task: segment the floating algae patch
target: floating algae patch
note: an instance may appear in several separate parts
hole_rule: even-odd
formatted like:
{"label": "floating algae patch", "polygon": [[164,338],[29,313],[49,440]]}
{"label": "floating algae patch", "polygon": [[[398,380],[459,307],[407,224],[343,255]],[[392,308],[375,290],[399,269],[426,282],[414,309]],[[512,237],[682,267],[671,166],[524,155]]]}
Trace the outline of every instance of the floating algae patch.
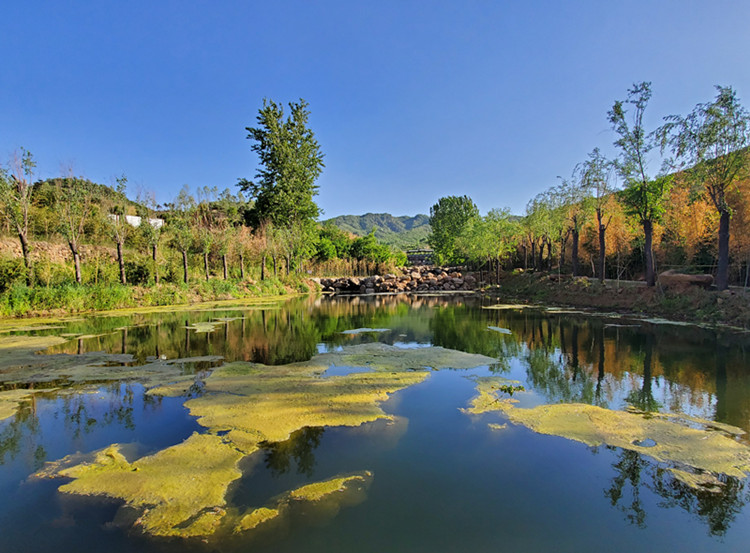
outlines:
{"label": "floating algae patch", "polygon": [[217,321],[213,321],[209,322],[195,322],[185,327],[199,333],[209,333],[213,332],[224,323]]}
{"label": "floating algae patch", "polygon": [[492,411],[498,410],[502,407],[498,404],[504,400],[497,395],[501,390],[518,384],[518,381],[511,380],[496,376],[490,377],[473,377],[472,380],[476,382],[477,395],[471,399],[469,407],[461,410],[463,412],[469,414],[481,414]]}
{"label": "floating algae patch", "polygon": [[364,484],[372,475],[368,470],[365,473],[336,478],[321,482],[306,485],[290,492],[290,498],[295,500],[318,501],[333,493],[345,491],[352,483]]}
{"label": "floating algae patch", "polygon": [[3,361],[6,361],[8,356],[13,354],[14,351],[27,352],[32,352],[39,351],[67,342],[65,338],[57,336],[4,335],[0,337],[0,350],[2,353]]}
{"label": "floating algae patch", "polygon": [[262,507],[253,510],[240,518],[235,528],[234,532],[241,532],[254,529],[264,523],[277,518],[282,512],[277,508],[270,508]]}
{"label": "floating algae patch", "polygon": [[383,371],[400,371],[431,368],[437,370],[449,368],[456,369],[468,369],[496,363],[497,359],[477,354],[468,353],[436,346],[416,348],[405,348],[379,343],[370,343],[344,347],[342,351],[320,354],[312,359],[318,363],[327,365],[366,367]]}
{"label": "floating algae patch", "polygon": [[[657,461],[743,479],[750,471],[750,448],[738,442],[725,432],[712,429],[712,421],[704,421],[704,428],[691,427],[680,424],[681,418],[672,416],[648,415],[623,411],[615,411],[585,404],[565,404],[543,405],[528,409],[516,408],[512,399],[500,399],[489,385],[480,381],[477,386],[479,394],[472,399],[471,406],[464,411],[475,414],[491,411],[502,411],[513,423],[523,425],[541,434],[560,436],[592,446],[608,445],[640,453]],[[691,418],[693,425],[699,419]]]}
{"label": "floating algae patch", "polygon": [[100,495],[123,500],[127,507],[136,509],[140,514],[135,524],[151,535],[188,537],[209,535],[215,531],[225,513],[225,494],[230,484],[242,475],[236,464],[249,452],[240,452],[234,445],[215,435],[193,434],[190,438],[179,444],[133,462],[128,461],[117,444],[95,453],[94,461],[60,469],[56,475],[73,478],[71,482],[60,487],[61,492],[80,495]]}
{"label": "floating algae patch", "polygon": [[539,308],[539,306],[523,304],[496,304],[498,305],[483,306],[482,309],[495,310],[509,310],[530,309]]}
{"label": "floating algae patch", "polygon": [[302,363],[273,367],[244,363],[233,363],[217,369],[206,379],[203,396],[185,402],[191,414],[198,418],[198,423],[215,431],[229,431],[228,438],[239,441],[284,441],[296,430],[308,426],[356,426],[382,418],[391,418],[382,411],[378,404],[387,399],[389,394],[423,381],[427,376],[426,372],[361,373],[323,378],[319,376],[328,366],[318,366],[314,361],[309,364]]}
{"label": "floating algae patch", "polygon": [[16,390],[10,390],[0,391],[0,421],[2,421],[13,416],[16,412],[23,401],[29,397],[32,393],[30,390],[24,389],[20,389]]}
{"label": "floating algae patch", "polygon": [[487,326],[488,330],[491,330],[500,333],[509,335],[512,334],[512,331],[506,328],[499,327],[495,326]]}
{"label": "floating algae patch", "polygon": [[345,334],[354,335],[364,333],[377,333],[386,332],[390,329],[376,328],[370,328],[364,327],[366,328],[361,328],[346,330],[341,332],[341,334]]}
{"label": "floating algae patch", "polygon": [[234,528],[235,533],[251,530],[267,522],[283,517],[287,519],[294,518],[303,520],[307,523],[318,521],[326,521],[336,516],[342,507],[353,506],[362,502],[366,497],[366,492],[373,478],[373,473],[367,470],[357,473],[305,485],[276,497],[274,507],[265,507],[254,509],[240,517]]}

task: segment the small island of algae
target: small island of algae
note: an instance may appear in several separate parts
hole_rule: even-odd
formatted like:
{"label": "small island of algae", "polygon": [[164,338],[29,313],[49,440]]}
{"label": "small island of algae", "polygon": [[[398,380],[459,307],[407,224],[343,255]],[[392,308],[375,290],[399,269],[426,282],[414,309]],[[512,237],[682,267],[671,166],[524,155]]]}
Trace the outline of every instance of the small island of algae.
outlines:
{"label": "small island of algae", "polygon": [[[657,461],[706,472],[740,478],[746,477],[750,471],[750,448],[733,438],[744,432],[740,429],[691,417],[610,410],[588,404],[564,404],[542,405],[530,409],[516,408],[514,400],[497,397],[495,390],[500,386],[490,377],[477,382],[478,395],[473,398],[469,407],[463,411],[474,415],[497,410],[504,413],[511,422],[525,426],[541,434],[560,436],[592,446],[607,445],[638,452]],[[685,483],[697,488],[705,479],[688,478],[684,470],[675,474]]]}

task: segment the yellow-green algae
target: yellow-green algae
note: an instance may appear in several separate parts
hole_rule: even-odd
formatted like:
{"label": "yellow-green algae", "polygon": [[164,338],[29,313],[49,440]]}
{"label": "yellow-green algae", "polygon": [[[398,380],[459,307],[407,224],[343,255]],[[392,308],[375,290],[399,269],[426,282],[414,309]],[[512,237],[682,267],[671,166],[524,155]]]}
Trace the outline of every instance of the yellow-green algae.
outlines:
{"label": "yellow-green algae", "polygon": [[[441,348],[402,349],[378,344],[343,348],[340,352],[319,355],[306,362],[277,366],[235,362],[217,368],[206,378],[202,396],[185,402],[190,411],[210,433],[192,436],[186,442],[130,463],[115,445],[105,451],[92,463],[80,464],[57,471],[59,475],[71,477],[73,481],[61,487],[62,492],[89,495],[104,495],[121,499],[128,505],[143,512],[137,522],[144,531],[153,535],[189,537],[211,535],[226,517],[225,495],[230,483],[240,477],[239,460],[257,450],[260,443],[284,441],[299,428],[319,426],[357,426],[380,419],[392,419],[379,406],[391,393],[423,381],[430,372],[410,370],[421,367],[469,367],[485,364],[494,359]],[[366,473],[306,486],[288,494],[287,501],[317,501],[365,482],[372,474]],[[332,365],[362,365],[367,352],[376,352],[375,371],[328,377],[320,376]],[[187,381],[156,389],[172,392],[187,386]],[[329,515],[338,511],[340,500],[334,501],[323,509]],[[261,516],[260,512],[244,521],[246,525]]]}
{"label": "yellow-green algae", "polygon": [[242,363],[233,363],[215,370],[206,380],[203,396],[185,402],[191,413],[200,424],[216,431],[229,431],[228,438],[239,442],[284,441],[296,430],[308,426],[356,426],[382,418],[389,418],[377,404],[387,399],[389,394],[423,381],[427,376],[426,372],[360,373],[337,377],[321,378],[317,375],[327,368],[298,364],[259,369],[257,365]]}
{"label": "yellow-green algae", "polygon": [[518,383],[518,381],[511,380],[500,377],[476,377],[471,379],[476,382],[477,395],[472,398],[468,408],[462,409],[463,412],[471,414],[480,414],[501,409],[498,404],[501,400],[497,394],[501,386]]}
{"label": "yellow-green algae", "polygon": [[367,367],[375,370],[390,371],[399,371],[430,368],[436,370],[449,368],[456,369],[468,369],[496,363],[498,359],[477,354],[473,354],[435,346],[430,347],[404,348],[376,342],[345,347],[342,351],[320,354],[312,359],[318,365],[325,364],[326,368],[330,365],[340,366]]}
{"label": "yellow-green algae", "polygon": [[262,507],[253,510],[249,513],[241,517],[236,525],[235,532],[247,531],[255,528],[262,524],[278,517],[282,512],[277,508],[270,508]]}
{"label": "yellow-green algae", "polygon": [[311,515],[317,518],[328,519],[336,515],[342,506],[351,506],[360,503],[365,497],[365,492],[373,477],[372,471],[363,471],[357,473],[308,484],[278,496],[273,507],[265,507],[254,509],[248,513],[240,516],[234,527],[235,533],[251,530],[267,522],[284,517],[288,517],[293,510],[302,508],[302,512],[309,521]]}
{"label": "yellow-green algae", "polygon": [[160,536],[204,536],[213,532],[224,514],[225,496],[228,486],[242,475],[236,464],[248,451],[240,451],[232,444],[217,436],[208,434],[194,434],[182,443],[130,463],[121,452],[119,446],[113,445],[97,453],[93,461],[60,470],[59,475],[74,479],[60,488],[61,492],[82,495],[103,495],[123,500],[128,505],[143,512],[137,522],[145,532]]}
{"label": "yellow-green algae", "polygon": [[17,390],[12,390],[0,391],[0,421],[2,421],[13,416],[22,402],[30,396],[34,392],[24,389]]}
{"label": "yellow-green algae", "polygon": [[[495,392],[496,385],[491,377],[477,381],[478,394],[465,412],[477,414],[493,411],[503,412],[513,423],[523,425],[541,434],[560,436],[592,446],[607,445],[638,452],[660,462],[673,463],[701,471],[743,478],[750,472],[750,448],[736,441],[733,436],[743,431],[732,427],[719,431],[717,424],[692,417],[610,410],[588,404],[564,404],[542,405],[530,409],[516,408],[514,400],[499,398]],[[692,484],[688,479],[682,478],[685,483]],[[687,420],[689,425],[683,424]]]}
{"label": "yellow-green algae", "polygon": [[330,494],[346,490],[348,486],[355,482],[365,483],[372,475],[368,470],[363,474],[358,474],[332,479],[326,481],[308,484],[290,492],[290,498],[296,500],[319,501]]}

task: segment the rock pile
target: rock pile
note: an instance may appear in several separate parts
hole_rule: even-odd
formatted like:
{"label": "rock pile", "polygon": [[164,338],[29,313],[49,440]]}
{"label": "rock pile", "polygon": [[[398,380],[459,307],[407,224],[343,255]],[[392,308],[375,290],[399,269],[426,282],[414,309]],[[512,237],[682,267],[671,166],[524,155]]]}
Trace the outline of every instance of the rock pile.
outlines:
{"label": "rock pile", "polygon": [[403,274],[399,275],[391,274],[361,277],[325,278],[318,279],[324,292],[359,294],[440,291],[463,291],[474,290],[477,285],[477,279],[471,274],[464,275],[455,268],[425,267],[413,267],[403,269]]}

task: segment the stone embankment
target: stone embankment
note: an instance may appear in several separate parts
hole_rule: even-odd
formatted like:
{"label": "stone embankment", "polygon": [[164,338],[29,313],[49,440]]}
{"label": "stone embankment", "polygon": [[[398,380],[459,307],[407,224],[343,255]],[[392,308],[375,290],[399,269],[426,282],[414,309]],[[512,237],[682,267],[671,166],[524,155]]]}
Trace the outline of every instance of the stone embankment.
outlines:
{"label": "stone embankment", "polygon": [[326,278],[317,279],[324,292],[355,294],[390,293],[417,292],[470,291],[477,288],[477,279],[471,274],[464,275],[457,268],[423,267],[411,267],[403,269],[401,275],[391,274],[362,277]]}

